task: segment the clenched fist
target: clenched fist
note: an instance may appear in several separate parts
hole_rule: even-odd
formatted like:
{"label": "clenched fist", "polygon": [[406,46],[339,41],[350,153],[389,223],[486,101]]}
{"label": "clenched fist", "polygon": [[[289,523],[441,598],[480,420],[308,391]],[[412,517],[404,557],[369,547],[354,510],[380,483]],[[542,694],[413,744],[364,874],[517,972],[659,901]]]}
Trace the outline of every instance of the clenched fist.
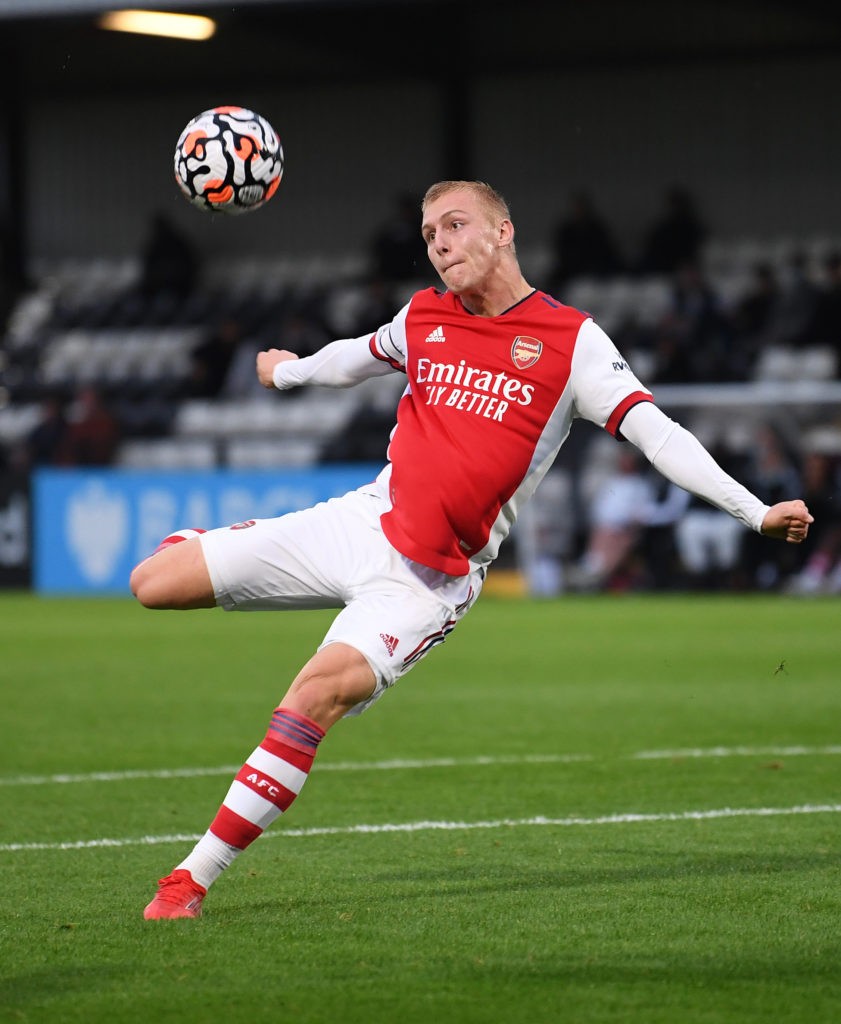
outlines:
{"label": "clenched fist", "polygon": [[778,503],[771,507],[764,518],[761,531],[763,535],[787,541],[789,543],[800,543],[807,537],[809,526],[814,520],[803,500],[798,499]]}
{"label": "clenched fist", "polygon": [[273,371],[275,367],[280,363],[291,360],[295,360],[299,358],[296,354],[286,350],[280,350],[272,348],[266,351],[259,352],[256,359],[256,370],[259,382],[265,387],[270,389],[274,387]]}

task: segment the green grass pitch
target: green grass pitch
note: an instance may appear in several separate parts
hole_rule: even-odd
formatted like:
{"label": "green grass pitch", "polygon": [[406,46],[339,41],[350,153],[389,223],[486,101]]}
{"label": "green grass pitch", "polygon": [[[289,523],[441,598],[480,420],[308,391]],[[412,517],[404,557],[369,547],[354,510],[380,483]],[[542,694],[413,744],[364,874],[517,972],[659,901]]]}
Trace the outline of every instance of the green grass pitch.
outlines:
{"label": "green grass pitch", "polygon": [[114,1022],[357,1024],[592,1024],[835,1024],[841,1017],[841,634],[838,601],[771,597],[590,597],[541,602],[486,595],[453,635],[363,717],[339,724],[326,739],[300,800],[216,883],[199,921],[143,922],[142,911],[158,879],[178,862],[209,823],[235,770],[264,734],[272,709],[327,627],[327,613],[253,614],[149,612],[125,600],[45,599],[0,594],[0,1020],[60,1024]]}

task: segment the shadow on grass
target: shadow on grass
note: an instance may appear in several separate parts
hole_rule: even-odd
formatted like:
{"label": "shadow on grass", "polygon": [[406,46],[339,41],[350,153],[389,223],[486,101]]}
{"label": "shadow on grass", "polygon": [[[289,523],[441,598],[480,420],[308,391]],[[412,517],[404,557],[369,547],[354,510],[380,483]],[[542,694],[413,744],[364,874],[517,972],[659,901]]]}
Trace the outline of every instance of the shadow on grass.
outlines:
{"label": "shadow on grass", "polygon": [[[385,867],[369,873],[355,875],[353,882],[369,892],[376,892],[378,899],[428,899],[430,895],[465,893],[471,895],[549,890],[554,891],[630,885],[637,883],[752,876],[764,879],[791,874],[806,874],[836,866],[836,858],[832,852],[811,851],[806,853],[716,854],[673,855],[658,853],[656,862],[612,867],[565,868],[562,864],[556,869],[509,861],[490,868],[485,857],[482,864],[471,864],[469,858],[458,858],[443,866],[426,866],[413,862],[411,867],[395,869]],[[624,857],[630,862],[641,857],[639,850],[602,849],[598,856]],[[323,902],[318,895],[307,895],[313,905]]]}
{"label": "shadow on grass", "polygon": [[0,978],[0,1006],[6,1014],[15,1007],[37,1006],[46,1008],[55,1000],[59,1006],[69,997],[94,992],[117,991],[127,983],[133,982],[137,975],[137,965],[100,964],[86,967],[81,966],[67,967],[54,966],[17,974],[11,977]]}

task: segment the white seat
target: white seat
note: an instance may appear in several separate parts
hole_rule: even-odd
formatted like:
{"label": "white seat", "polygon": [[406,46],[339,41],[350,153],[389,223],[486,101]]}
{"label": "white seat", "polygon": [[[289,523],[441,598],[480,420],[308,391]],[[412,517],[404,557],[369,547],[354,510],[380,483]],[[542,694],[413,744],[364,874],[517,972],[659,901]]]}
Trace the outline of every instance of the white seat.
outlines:
{"label": "white seat", "polygon": [[41,409],[38,403],[29,403],[21,405],[11,405],[0,408],[0,442],[11,444],[23,440],[39,423],[41,416]]}
{"label": "white seat", "polygon": [[837,355],[830,347],[815,346],[802,350],[798,363],[798,378],[806,380],[831,380],[836,378],[837,372]]}
{"label": "white seat", "polygon": [[774,345],[766,348],[761,352],[754,367],[753,378],[758,381],[789,381],[797,379],[800,373],[799,363],[800,359],[798,353],[789,347]]}
{"label": "white seat", "polygon": [[218,461],[216,444],[210,440],[165,438],[164,439],[136,440],[123,441],[118,451],[117,464],[123,468],[146,469],[205,469],[214,468]]}
{"label": "white seat", "polygon": [[310,438],[280,438],[273,440],[259,437],[233,439],[227,443],[225,450],[225,461],[230,468],[260,468],[307,467],[317,462],[321,448],[320,441]]}

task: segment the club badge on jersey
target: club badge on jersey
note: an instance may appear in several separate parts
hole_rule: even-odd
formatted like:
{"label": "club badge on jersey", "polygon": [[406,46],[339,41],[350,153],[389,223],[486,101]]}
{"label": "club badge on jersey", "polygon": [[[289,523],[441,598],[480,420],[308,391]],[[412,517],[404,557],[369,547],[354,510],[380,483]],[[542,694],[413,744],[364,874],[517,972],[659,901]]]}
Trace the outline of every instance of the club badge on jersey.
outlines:
{"label": "club badge on jersey", "polygon": [[524,370],[534,365],[539,359],[543,349],[543,343],[537,339],[526,336],[519,336],[514,339],[511,351],[512,360],[517,369]]}

